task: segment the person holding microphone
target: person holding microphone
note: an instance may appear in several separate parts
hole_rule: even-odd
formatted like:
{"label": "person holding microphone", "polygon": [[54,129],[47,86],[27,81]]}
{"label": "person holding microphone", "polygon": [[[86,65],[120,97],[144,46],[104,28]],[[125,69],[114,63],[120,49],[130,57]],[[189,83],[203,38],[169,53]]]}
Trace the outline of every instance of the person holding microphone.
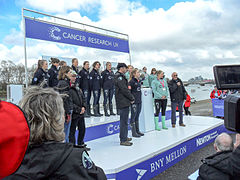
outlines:
{"label": "person holding microphone", "polygon": [[141,110],[142,105],[141,88],[141,82],[139,81],[140,75],[140,73],[138,69],[134,69],[131,73],[130,75],[129,88],[131,92],[135,99],[134,103],[131,106],[131,118],[130,122],[131,126],[132,134],[133,137],[139,137],[144,136],[144,134],[140,132],[139,127],[139,117]]}
{"label": "person holding microphone", "polygon": [[170,80],[168,84],[170,93],[171,101],[171,117],[172,127],[175,128],[176,126],[176,108],[178,105],[179,111],[179,125],[183,127],[187,126],[183,123],[183,104],[185,99],[186,101],[186,91],[182,82],[180,78],[178,78],[178,74],[175,72],[173,72],[172,75],[172,80]]}
{"label": "person holding microphone", "polygon": [[165,80],[164,72],[160,70],[155,74],[157,74],[157,78],[152,82],[152,90],[154,95],[155,111],[155,129],[159,131],[160,131],[159,123],[159,119],[160,107],[162,112],[162,115],[161,113],[162,128],[167,130],[168,129],[165,124],[165,114],[167,105],[168,89],[168,84],[166,78]]}

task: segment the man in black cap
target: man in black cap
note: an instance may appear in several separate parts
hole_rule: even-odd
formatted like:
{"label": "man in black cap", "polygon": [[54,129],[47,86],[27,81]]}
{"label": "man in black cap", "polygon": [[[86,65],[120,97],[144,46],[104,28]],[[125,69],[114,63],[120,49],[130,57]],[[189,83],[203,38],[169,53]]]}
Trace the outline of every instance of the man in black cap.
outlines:
{"label": "man in black cap", "polygon": [[134,96],[133,96],[128,88],[128,81],[125,76],[124,74],[126,73],[127,67],[125,63],[118,63],[118,67],[117,65],[118,72],[115,75],[115,87],[116,91],[115,94],[117,110],[118,108],[120,112],[120,145],[126,146],[130,146],[134,143],[129,142],[133,139],[129,138],[128,137],[128,128],[129,110],[129,106],[134,103]]}

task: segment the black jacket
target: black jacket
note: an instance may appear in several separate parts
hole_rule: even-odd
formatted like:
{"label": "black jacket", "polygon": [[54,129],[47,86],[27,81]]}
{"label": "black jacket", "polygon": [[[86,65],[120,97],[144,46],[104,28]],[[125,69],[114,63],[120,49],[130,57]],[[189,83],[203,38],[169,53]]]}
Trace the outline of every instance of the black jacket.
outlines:
{"label": "black jacket", "polygon": [[134,101],[134,96],[133,96],[128,88],[128,81],[125,76],[125,75],[119,72],[118,71],[115,75],[115,80],[114,78],[115,86],[115,96],[117,109],[120,109],[128,107],[131,105],[131,101]]}
{"label": "black jacket", "polygon": [[236,177],[236,179],[240,179],[240,144],[233,152],[231,155],[227,160],[226,166],[225,169],[222,169],[223,172],[229,174],[234,177]]}
{"label": "black jacket", "polygon": [[65,114],[71,114],[73,109],[73,107],[72,98],[71,98],[69,93],[70,89],[70,80],[66,78],[63,80],[59,80],[59,81],[58,85],[56,89],[58,90],[60,94],[64,94],[66,96],[63,96],[63,100],[64,106]]}
{"label": "black jacket", "polygon": [[80,79],[80,88],[83,90],[89,90],[89,85],[90,81],[89,83],[90,78],[89,75],[89,71],[83,68],[82,69],[79,73]]}
{"label": "black jacket", "polygon": [[106,69],[107,70],[105,70],[101,73],[102,79],[102,85],[103,89],[114,89],[114,74],[111,70],[111,72]]}
{"label": "black jacket", "polygon": [[74,84],[70,89],[69,93],[72,100],[73,106],[73,116],[83,116],[83,114],[80,114],[82,108],[83,106],[86,110],[86,102],[81,89],[79,87],[75,87]]}
{"label": "black jacket", "polygon": [[236,177],[231,176],[229,172],[228,174],[226,171],[228,168],[228,162],[232,153],[232,151],[225,151],[223,152],[219,152],[206,158],[207,159],[202,160],[203,164],[200,166],[199,171],[199,176],[197,180],[235,180],[240,179],[240,177],[234,176]]}
{"label": "black jacket", "polygon": [[[174,79],[170,80],[170,82],[168,84],[169,89],[170,93],[170,97],[172,102],[179,102],[184,100],[185,98],[186,100],[186,91],[182,82],[179,78],[176,80],[172,80]],[[181,84],[181,86],[179,86],[178,87],[177,82],[180,82]]]}
{"label": "black jacket", "polygon": [[141,82],[135,78],[132,78],[129,82],[130,90],[133,95],[135,99],[135,102],[133,103],[140,103],[142,102],[141,93]]}
{"label": "black jacket", "polygon": [[41,85],[39,84],[44,83],[43,88],[44,86],[44,88],[49,86],[49,80],[50,76],[47,71],[45,71],[41,68],[36,71],[32,80],[32,84],[30,85]]}
{"label": "black jacket", "polygon": [[76,77],[76,81],[75,83],[77,88],[78,87],[80,86],[80,80],[81,76],[80,78],[78,67],[77,69],[76,67],[72,65],[72,69],[76,72],[77,76]]}
{"label": "black jacket", "polygon": [[90,90],[94,91],[95,90],[100,90],[101,88],[101,76],[97,70],[93,68],[89,76],[90,76]]}
{"label": "black jacket", "polygon": [[37,180],[48,179],[57,180],[61,179],[68,180],[75,180],[86,179],[93,180],[97,179],[101,180],[107,179],[102,169],[96,166],[89,157],[87,153],[84,149],[77,146],[73,146],[73,145],[69,143],[51,142],[47,142],[40,145],[30,146],[27,151],[20,167],[15,173],[5,178],[7,180],[15,180],[32,179]]}
{"label": "black jacket", "polygon": [[52,65],[48,72],[49,76],[50,74],[49,83],[49,87],[56,87],[58,84],[58,74],[59,70],[55,67],[57,66]]}

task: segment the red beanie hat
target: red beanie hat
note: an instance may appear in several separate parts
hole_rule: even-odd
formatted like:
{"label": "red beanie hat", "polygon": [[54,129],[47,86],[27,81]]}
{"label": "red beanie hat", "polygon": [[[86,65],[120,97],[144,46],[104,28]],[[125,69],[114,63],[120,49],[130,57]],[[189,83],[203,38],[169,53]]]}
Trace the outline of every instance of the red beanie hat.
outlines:
{"label": "red beanie hat", "polygon": [[23,159],[28,146],[30,135],[30,131],[28,123],[21,109],[15,105],[7,102],[1,101],[0,102],[0,179],[1,179],[15,172],[19,167]]}

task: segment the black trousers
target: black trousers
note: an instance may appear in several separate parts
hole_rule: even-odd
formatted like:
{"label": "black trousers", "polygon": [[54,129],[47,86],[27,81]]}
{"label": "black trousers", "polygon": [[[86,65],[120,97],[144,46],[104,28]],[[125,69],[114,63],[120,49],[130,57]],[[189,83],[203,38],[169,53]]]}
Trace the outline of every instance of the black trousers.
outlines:
{"label": "black trousers", "polygon": [[85,126],[85,121],[84,116],[74,115],[73,113],[71,125],[70,128],[69,139],[69,143],[70,142],[74,144],[76,144],[75,136],[76,128],[77,126],[78,130],[78,139],[77,144],[79,145],[83,145],[84,143],[84,139],[86,127]]}
{"label": "black trousers", "polygon": [[114,93],[114,89],[103,89],[103,90],[104,99],[103,104],[106,105],[108,101],[109,104],[112,104],[112,101]]}
{"label": "black trousers", "polygon": [[132,124],[133,123],[137,123],[135,122],[139,121],[139,116],[141,111],[142,103],[135,103],[137,104],[132,104],[131,107],[131,118],[130,123]]}
{"label": "black trousers", "polygon": [[91,91],[87,89],[82,90],[83,92],[83,94],[86,100],[87,105],[90,105],[91,93]]}
{"label": "black trousers", "polygon": [[99,104],[99,103],[101,92],[100,88],[99,90],[93,90],[93,99],[94,97],[93,101],[93,105],[95,105]]}
{"label": "black trousers", "polygon": [[167,104],[167,99],[155,99],[154,103],[155,101],[155,111],[156,109],[155,117],[158,117],[160,112],[160,110],[161,108],[162,116],[166,116],[165,115]]}
{"label": "black trousers", "polygon": [[185,107],[184,105],[185,115],[191,115],[191,112],[189,111],[189,107]]}
{"label": "black trousers", "polygon": [[120,132],[119,136],[120,138],[120,142],[125,142],[127,140],[128,134],[128,128],[129,112],[129,107],[125,107],[127,108],[119,109],[120,113]]}

